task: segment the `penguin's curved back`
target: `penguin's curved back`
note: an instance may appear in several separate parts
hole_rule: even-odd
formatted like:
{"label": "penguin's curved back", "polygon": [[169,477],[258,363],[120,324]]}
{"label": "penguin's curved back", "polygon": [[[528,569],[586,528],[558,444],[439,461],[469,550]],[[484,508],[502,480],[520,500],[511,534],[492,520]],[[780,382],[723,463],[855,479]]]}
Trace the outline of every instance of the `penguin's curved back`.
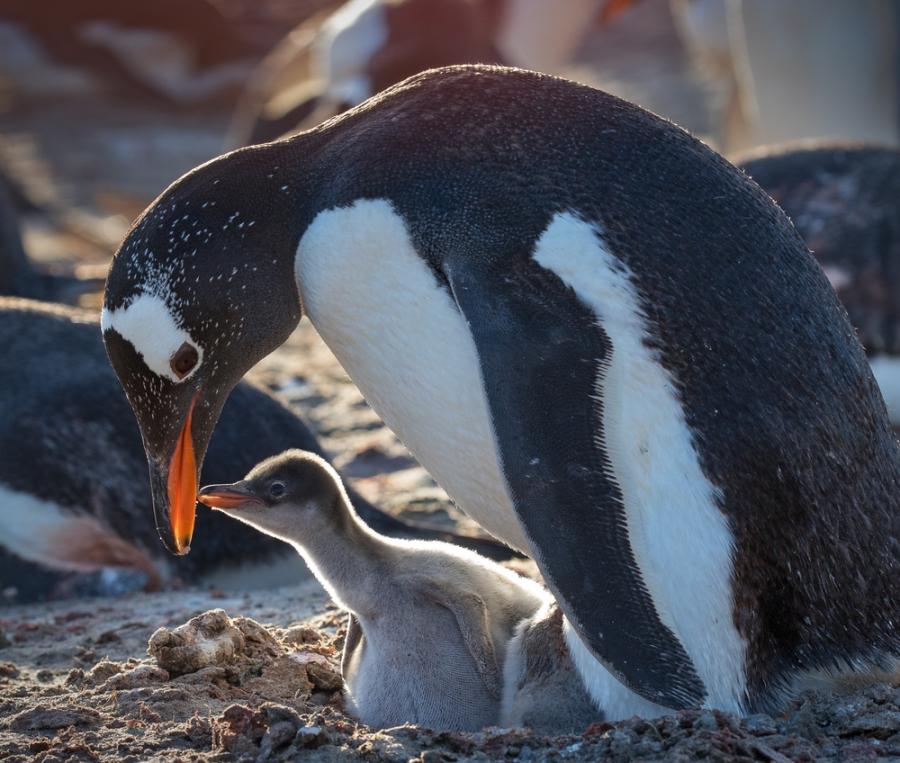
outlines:
{"label": "penguin's curved back", "polygon": [[[309,137],[321,143],[318,169],[324,179],[311,205],[320,209],[348,206],[361,197],[387,199],[408,225],[413,244],[444,285],[472,271],[488,276],[502,259],[503,272],[532,272],[535,245],[559,213],[592,225],[602,247],[631,279],[646,334],[639,339],[669,378],[703,472],[734,536],[732,582],[735,625],[747,643],[748,691],[758,697],[768,677],[790,672],[797,664],[822,665],[838,654],[897,650],[897,632],[889,624],[900,603],[900,549],[886,539],[900,537],[900,453],[864,352],[830,284],[785,215],[757,185],[695,138],[635,106],[591,88],[525,71],[461,67],[414,77]],[[487,313],[466,318],[477,332],[490,319]],[[494,417],[500,440],[507,423]],[[301,135],[295,150],[306,149]]]}

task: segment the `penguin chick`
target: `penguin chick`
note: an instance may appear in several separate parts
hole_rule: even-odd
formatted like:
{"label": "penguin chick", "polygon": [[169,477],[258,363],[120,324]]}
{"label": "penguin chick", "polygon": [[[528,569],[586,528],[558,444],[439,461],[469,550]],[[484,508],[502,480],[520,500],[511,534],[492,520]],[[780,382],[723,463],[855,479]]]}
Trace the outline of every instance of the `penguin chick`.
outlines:
{"label": "penguin chick", "polygon": [[504,727],[528,727],[540,734],[563,734],[580,733],[592,723],[603,719],[603,714],[595,708],[574,665],[566,640],[562,613],[557,604],[548,598],[545,605],[529,618],[519,623],[508,646],[505,660],[500,724]]}
{"label": "penguin chick", "polygon": [[507,646],[517,625],[545,605],[549,596],[537,585],[475,554],[444,543],[396,540],[375,533],[357,516],[335,471],[322,459],[309,452],[290,450],[256,465],[244,480],[228,485],[212,485],[202,489],[197,500],[294,546],[335,601],[351,613],[342,664],[349,709],[363,722],[374,727],[387,727],[410,722],[441,729],[474,730],[499,722],[502,673]]}

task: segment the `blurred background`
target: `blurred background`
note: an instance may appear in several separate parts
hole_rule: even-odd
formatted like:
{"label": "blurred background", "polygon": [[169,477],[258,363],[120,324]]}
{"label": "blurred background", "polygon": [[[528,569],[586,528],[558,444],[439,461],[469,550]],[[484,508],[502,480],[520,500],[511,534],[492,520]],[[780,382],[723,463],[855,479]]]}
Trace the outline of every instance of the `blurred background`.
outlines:
{"label": "blurred background", "polygon": [[[0,293],[75,305],[97,313],[106,266],[134,217],[180,174],[222,152],[306,129],[427,67],[470,62],[500,63],[545,71],[588,83],[633,101],[689,129],[726,155],[796,140],[863,141],[892,149],[900,138],[897,46],[900,6],[895,0],[358,0],[154,0],[144,3],[107,0],[0,0]],[[59,405],[27,406],[52,380],[60,386],[42,394],[58,402],[77,365],[62,358],[53,368],[25,362],[8,344],[35,320],[8,301],[0,318],[9,328],[0,366],[0,605],[44,597],[182,584],[185,576],[155,541],[145,480],[137,439],[126,448],[138,456],[117,472],[91,471],[90,488],[59,487],[74,473],[88,472],[87,427],[58,442]],[[361,495],[393,516],[443,530],[478,534],[377,419],[305,322],[291,341],[252,373],[253,380],[306,421]],[[243,561],[270,567],[284,555],[272,545],[253,549],[209,541],[209,554],[195,564],[209,586],[248,585],[249,576],[233,574]],[[103,549],[33,543],[34,532],[69,536],[75,520],[105,538]],[[795,219],[811,206],[833,221],[862,195],[844,183],[823,213],[822,194],[807,199]],[[102,365],[102,350],[83,350],[61,330],[57,344]],[[44,456],[22,460],[21,444],[39,430]],[[9,528],[46,508],[29,541]],[[858,215],[866,232],[884,224],[874,215]],[[268,452],[264,441],[244,459],[248,466]],[[126,438],[138,435],[130,420],[116,422]],[[77,422],[79,398],[74,394],[66,421]],[[109,576],[109,569],[137,571],[137,579]],[[837,274],[845,288],[855,272],[849,265]],[[212,525],[201,517],[198,544]],[[884,159],[879,159],[879,188],[885,188]],[[114,405],[104,415],[128,418]],[[792,191],[781,189],[786,209]],[[221,526],[220,537],[238,528]],[[811,225],[822,233],[821,216]]]}

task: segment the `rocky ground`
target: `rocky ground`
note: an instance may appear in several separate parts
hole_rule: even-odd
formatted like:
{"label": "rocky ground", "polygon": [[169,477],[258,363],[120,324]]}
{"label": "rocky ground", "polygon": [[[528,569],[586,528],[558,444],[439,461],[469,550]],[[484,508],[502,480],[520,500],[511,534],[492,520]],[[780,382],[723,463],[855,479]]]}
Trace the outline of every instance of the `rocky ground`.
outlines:
{"label": "rocky ground", "polygon": [[[683,713],[655,721],[598,722],[577,736],[550,739],[519,730],[489,729],[475,735],[408,727],[377,731],[359,725],[344,713],[337,671],[345,620],[314,581],[307,579],[287,588],[242,591],[232,582],[215,590],[186,590],[0,608],[0,759],[58,761],[365,759],[398,761],[659,759],[768,760],[900,760],[900,688],[880,685],[846,697],[808,695],[781,717],[758,716],[742,719],[711,712]],[[26,245],[31,256],[51,267],[101,274],[130,220],[177,175],[221,151],[228,122],[228,111],[164,112],[139,103],[66,99],[32,102],[0,89],[0,160],[41,211],[25,218]],[[455,508],[369,408],[306,321],[284,347],[256,367],[251,375],[277,392],[316,428],[341,470],[367,498],[404,517],[474,533],[479,529]],[[701,88],[688,74],[687,63],[674,42],[663,0],[638,4],[644,20],[593,34],[585,53],[599,82],[702,132],[709,121],[699,102]],[[89,307],[99,304],[95,293],[84,298]]]}
{"label": "rocky ground", "polygon": [[171,760],[198,761],[355,760],[435,763],[458,760],[682,760],[775,761],[802,760],[867,761],[900,759],[900,688],[881,684],[842,698],[823,693],[804,696],[782,716],[755,715],[741,719],[715,712],[685,712],[652,721],[633,720],[612,724],[599,721],[575,736],[541,737],[522,729],[490,728],[475,734],[426,729],[411,725],[376,732],[345,715],[338,666],[346,619],[313,582],[292,588],[238,595],[209,592],[144,594],[109,602],[70,602],[6,610],[0,621],[0,759],[15,761],[120,761]]}

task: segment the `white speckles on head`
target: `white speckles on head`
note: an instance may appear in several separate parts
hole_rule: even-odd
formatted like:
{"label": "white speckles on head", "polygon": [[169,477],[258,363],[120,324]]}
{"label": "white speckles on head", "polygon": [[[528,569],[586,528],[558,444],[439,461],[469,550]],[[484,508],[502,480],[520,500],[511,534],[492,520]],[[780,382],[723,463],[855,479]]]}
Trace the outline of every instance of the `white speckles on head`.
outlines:
{"label": "white speckles on head", "polygon": [[[113,330],[133,345],[151,371],[176,383],[189,379],[203,363],[203,348],[181,327],[161,297],[148,293],[142,293],[126,305],[116,310],[111,311],[104,307],[101,314],[101,331]],[[177,377],[170,366],[171,358],[184,342],[194,346],[198,355],[198,361],[192,370],[182,378]]]}
{"label": "white speckles on head", "polygon": [[[644,340],[651,333],[631,274],[626,265],[604,247],[600,231],[571,213],[556,214],[535,248],[534,261],[558,276],[593,313],[612,344],[610,355],[598,371],[597,397],[602,400],[603,420],[598,432],[623,498],[631,547],[661,621],[677,635],[707,688],[710,706],[738,711],[744,696],[744,642],[733,623],[731,582],[733,538],[726,519],[717,504],[718,492],[702,471],[693,439],[671,377]],[[582,673],[589,688],[603,683]],[[610,697],[593,696],[600,703]]]}

